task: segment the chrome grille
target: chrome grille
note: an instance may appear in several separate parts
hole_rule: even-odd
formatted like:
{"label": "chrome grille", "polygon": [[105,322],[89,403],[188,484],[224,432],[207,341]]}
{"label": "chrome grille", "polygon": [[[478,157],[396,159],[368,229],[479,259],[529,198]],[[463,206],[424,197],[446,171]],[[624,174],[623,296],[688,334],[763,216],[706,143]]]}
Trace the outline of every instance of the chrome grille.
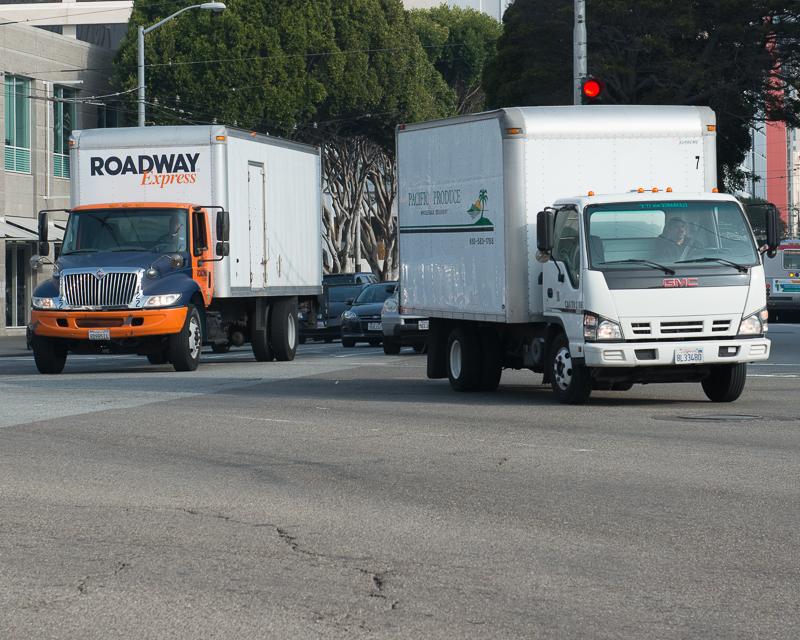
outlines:
{"label": "chrome grille", "polygon": [[703,320],[698,320],[696,321],[664,321],[660,322],[660,329],[662,334],[703,333]]}
{"label": "chrome grille", "polygon": [[119,272],[107,272],[100,278],[96,277],[95,272],[65,273],[61,275],[61,286],[62,298],[67,305],[73,307],[128,307],[133,300],[138,288],[138,272]]}
{"label": "chrome grille", "polygon": [[647,336],[651,335],[651,326],[649,322],[638,322],[631,325],[634,336]]}

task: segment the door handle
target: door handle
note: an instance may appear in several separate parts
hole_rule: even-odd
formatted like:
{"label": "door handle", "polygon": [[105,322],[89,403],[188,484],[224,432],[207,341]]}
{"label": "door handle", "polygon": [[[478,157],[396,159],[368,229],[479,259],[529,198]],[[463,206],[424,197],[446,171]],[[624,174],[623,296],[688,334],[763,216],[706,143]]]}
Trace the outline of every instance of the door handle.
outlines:
{"label": "door handle", "polygon": [[553,290],[552,288],[548,288],[547,290],[547,294],[548,298],[552,298],[553,296]]}

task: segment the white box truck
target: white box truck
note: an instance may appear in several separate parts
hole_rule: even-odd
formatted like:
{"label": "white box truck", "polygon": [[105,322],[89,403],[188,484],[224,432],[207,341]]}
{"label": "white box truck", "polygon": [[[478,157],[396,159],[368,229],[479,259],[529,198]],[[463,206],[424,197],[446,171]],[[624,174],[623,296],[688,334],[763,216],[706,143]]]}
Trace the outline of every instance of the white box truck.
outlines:
{"label": "white box truck", "polygon": [[[585,402],[593,389],[626,390],[635,383],[700,381],[710,400],[733,401],[745,387],[746,363],[769,358],[763,265],[747,219],[735,198],[716,193],[715,116],[709,108],[659,106],[515,107],[445,120],[398,127],[396,138],[399,176],[400,302],[403,312],[431,317],[427,362],[429,378],[448,378],[454,390],[496,389],[504,367],[542,372],[562,402]],[[776,244],[776,219],[770,220],[771,244]]]}
{"label": "white box truck", "polygon": [[[292,360],[296,351],[298,304],[313,304],[321,290],[321,166],[318,148],[214,125],[105,129],[75,131],[70,141],[71,201],[61,252],[54,264],[53,277],[38,287],[32,299],[32,345],[37,366],[42,373],[60,373],[69,352],[114,352],[146,355],[152,364],[171,363],[177,371],[197,368],[202,344],[211,344],[216,352],[249,342],[257,361]],[[48,212],[43,211],[39,218],[40,256],[48,255]]]}

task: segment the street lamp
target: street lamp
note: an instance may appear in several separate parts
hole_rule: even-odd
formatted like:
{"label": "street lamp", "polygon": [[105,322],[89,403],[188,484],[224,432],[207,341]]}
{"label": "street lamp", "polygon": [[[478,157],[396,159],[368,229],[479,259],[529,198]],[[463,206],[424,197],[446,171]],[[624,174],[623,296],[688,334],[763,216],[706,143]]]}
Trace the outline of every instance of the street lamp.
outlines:
{"label": "street lamp", "polygon": [[156,29],[184,12],[194,9],[210,10],[216,12],[222,12],[227,6],[222,2],[207,2],[190,6],[183,8],[160,21],[146,28],[139,26],[138,29],[138,127],[145,127],[145,77],[144,54],[144,35]]}

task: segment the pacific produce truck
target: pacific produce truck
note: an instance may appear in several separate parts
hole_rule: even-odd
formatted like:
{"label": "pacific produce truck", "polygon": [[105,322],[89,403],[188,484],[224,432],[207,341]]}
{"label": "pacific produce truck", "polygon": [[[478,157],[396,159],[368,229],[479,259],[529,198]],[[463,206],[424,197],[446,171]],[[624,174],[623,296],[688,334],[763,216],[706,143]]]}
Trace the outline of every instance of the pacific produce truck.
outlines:
{"label": "pacific produce truck", "polygon": [[[399,214],[402,312],[431,318],[426,371],[429,378],[448,378],[454,390],[495,390],[504,367],[542,372],[561,402],[585,403],[593,389],[628,390],[634,383],[699,382],[712,401],[734,401],[744,389],[747,362],[767,360],[769,353],[764,275],[760,254],[743,210],[734,198],[716,192],[715,116],[708,108],[656,106],[516,107],[440,121],[398,127],[396,137],[399,177]],[[777,220],[773,215],[768,224],[770,251],[777,245]]]}
{"label": "pacific produce truck", "polygon": [[[177,371],[194,370],[198,366],[202,344],[221,352],[250,341],[256,361],[293,360],[296,348],[298,303],[312,305],[321,290],[321,157],[317,148],[219,126],[183,126],[86,130],[72,133],[70,162],[73,170],[71,201],[61,252],[53,267],[53,277],[36,288],[32,299],[31,340],[37,369],[50,375],[63,371],[68,352],[134,353],[146,356],[153,365],[170,362]],[[48,253],[48,210],[39,216],[39,265]]]}
{"label": "pacific produce truck", "polygon": [[764,264],[767,292],[767,306],[771,319],[784,321],[800,313],[800,239],[786,239],[780,243],[775,256],[764,260]]}

